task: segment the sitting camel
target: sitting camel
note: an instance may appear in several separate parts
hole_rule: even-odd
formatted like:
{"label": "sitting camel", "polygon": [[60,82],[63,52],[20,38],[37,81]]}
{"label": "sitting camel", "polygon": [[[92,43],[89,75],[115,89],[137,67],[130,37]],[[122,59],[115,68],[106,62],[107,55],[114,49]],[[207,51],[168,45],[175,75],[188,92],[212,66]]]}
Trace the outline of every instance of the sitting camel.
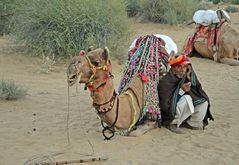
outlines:
{"label": "sitting camel", "polygon": [[[221,63],[225,63],[231,65],[239,65],[239,33],[232,28],[229,24],[228,18],[227,20],[225,16],[223,18],[223,11],[221,10],[216,11],[216,12],[218,19],[219,22],[207,25],[204,24],[199,21],[200,23],[196,22],[195,20],[203,20],[199,17],[195,17],[197,16],[197,11],[194,16],[195,18],[194,21],[197,25],[196,30],[193,35],[190,35],[187,39],[183,47],[183,52],[188,55],[193,56],[195,50],[195,52],[203,57],[207,58],[212,59],[216,62]],[[205,17],[205,15],[207,14],[202,15]],[[206,20],[205,18],[203,19]]]}
{"label": "sitting camel", "polygon": [[[119,93],[115,91],[113,82],[112,67],[109,55],[109,52],[107,48],[98,48],[87,52],[81,51],[79,56],[73,57],[71,60],[67,70],[67,80],[69,87],[77,83],[83,83],[90,92],[90,95],[93,101],[93,106],[101,119],[103,128],[102,132],[106,140],[109,140],[112,136],[113,138],[115,131],[122,135],[137,136],[146,132],[151,129],[156,127],[158,123],[156,119],[154,122],[145,122],[142,126],[135,127],[146,118],[145,108],[146,98],[146,90],[149,85],[144,78],[148,78],[148,81],[152,80],[145,74],[140,73],[142,67],[149,67],[145,64],[145,60],[138,61],[138,65],[136,61],[133,61],[135,65],[140,66],[138,69],[136,67],[129,69],[132,76],[124,86]],[[153,67],[151,62],[150,67],[155,69],[158,75],[154,76],[155,84],[156,84],[160,77],[168,71],[168,61],[170,56],[165,49],[165,44],[163,40],[152,35],[141,38],[137,41],[140,44],[136,44],[134,51],[136,54],[141,50],[144,52],[139,55],[145,54],[150,59],[150,54],[154,55],[154,60],[156,56],[161,60],[156,60],[159,67]],[[154,50],[149,47],[155,45],[159,54],[155,54]],[[129,57],[128,63],[134,57],[131,50]],[[129,75],[129,71],[124,73]],[[107,130],[109,133],[105,134]],[[149,83],[153,85],[153,82]]]}

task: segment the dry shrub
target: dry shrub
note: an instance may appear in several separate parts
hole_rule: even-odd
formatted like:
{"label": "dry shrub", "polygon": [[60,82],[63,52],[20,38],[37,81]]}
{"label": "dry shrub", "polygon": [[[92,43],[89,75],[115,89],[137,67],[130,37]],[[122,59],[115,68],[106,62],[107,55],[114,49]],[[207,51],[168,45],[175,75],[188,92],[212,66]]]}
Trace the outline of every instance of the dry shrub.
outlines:
{"label": "dry shrub", "polygon": [[27,89],[20,86],[16,85],[14,81],[10,80],[1,80],[0,83],[0,99],[3,100],[15,100],[25,96],[27,93]]}

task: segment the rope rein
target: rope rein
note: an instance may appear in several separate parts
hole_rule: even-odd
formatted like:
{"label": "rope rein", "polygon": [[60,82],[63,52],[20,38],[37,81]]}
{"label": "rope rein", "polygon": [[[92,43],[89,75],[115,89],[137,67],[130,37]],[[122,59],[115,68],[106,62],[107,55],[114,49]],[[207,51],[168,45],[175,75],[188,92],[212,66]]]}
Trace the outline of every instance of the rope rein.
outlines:
{"label": "rope rein", "polygon": [[[103,128],[102,133],[105,139],[103,140],[110,140],[113,136],[114,138],[115,132],[114,127],[118,119],[119,102],[119,98],[117,96],[117,103],[116,112],[116,116],[114,121],[110,126],[106,125],[106,127],[101,119],[101,124]],[[109,136],[106,135],[105,131],[108,131],[106,130],[110,131],[111,135]]]}
{"label": "rope rein", "polygon": [[69,128],[69,123],[70,113],[69,115],[70,109],[70,95],[69,97],[70,93],[69,90],[70,92],[69,86],[68,84],[68,88],[67,103],[67,124],[66,128],[67,132],[67,139],[68,145],[70,145],[70,141]]}

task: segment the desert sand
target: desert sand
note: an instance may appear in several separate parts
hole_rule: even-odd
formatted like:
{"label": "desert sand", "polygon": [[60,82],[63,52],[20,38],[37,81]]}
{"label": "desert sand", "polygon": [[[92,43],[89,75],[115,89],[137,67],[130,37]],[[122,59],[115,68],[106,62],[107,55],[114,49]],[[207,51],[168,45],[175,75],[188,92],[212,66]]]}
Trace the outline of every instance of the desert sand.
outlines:
{"label": "desert sand", "polygon": [[[71,87],[69,93],[69,109],[68,106],[68,90],[66,80],[66,69],[68,60],[62,60],[54,65],[54,71],[47,73],[40,72],[42,64],[40,58],[29,57],[16,53],[8,53],[9,41],[5,38],[0,38],[0,78],[14,80],[17,84],[28,88],[28,93],[26,97],[22,99],[14,101],[8,101],[0,100],[0,165],[18,165],[27,164],[32,160],[39,161],[43,160],[48,161],[76,160],[86,158],[107,156],[109,160],[86,163],[83,164],[106,165],[178,165],[235,165],[239,164],[239,125],[237,121],[239,118],[239,67],[216,63],[208,59],[194,58],[190,58],[199,79],[204,89],[210,97],[211,105],[211,111],[216,121],[210,121],[205,130],[191,130],[184,128],[185,134],[175,134],[164,128],[156,128],[141,136],[137,137],[114,136],[110,141],[104,141],[101,133],[95,131],[100,125],[100,121],[92,107],[89,91],[85,91],[83,85]],[[193,25],[188,27],[186,25],[174,26],[148,23],[143,24],[132,21],[132,27],[133,31],[130,40],[139,35],[143,35],[153,33],[160,33],[168,35],[175,41],[180,49],[187,35],[193,31]],[[119,65],[117,61],[113,59],[113,68],[115,87],[117,88],[122,72],[123,65]],[[232,15],[232,25],[238,32],[239,24],[239,14],[237,13]],[[121,52],[126,56],[127,52]],[[69,112],[69,120],[66,119]],[[66,134],[69,130],[69,136]]]}

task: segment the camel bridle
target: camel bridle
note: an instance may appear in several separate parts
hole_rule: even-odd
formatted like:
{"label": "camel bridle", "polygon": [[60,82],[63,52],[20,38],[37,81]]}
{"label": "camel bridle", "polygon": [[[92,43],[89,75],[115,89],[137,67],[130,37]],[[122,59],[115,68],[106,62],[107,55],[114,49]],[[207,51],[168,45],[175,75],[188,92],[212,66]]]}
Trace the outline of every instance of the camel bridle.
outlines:
{"label": "camel bridle", "polygon": [[[107,63],[102,66],[96,66],[93,64],[92,63],[89,58],[90,57],[86,56],[85,57],[90,67],[92,73],[89,79],[85,84],[85,90],[86,90],[88,86],[88,88],[91,92],[94,91],[100,92],[98,91],[97,90],[97,89],[105,85],[109,78],[113,77],[113,76],[109,70],[110,70],[110,64],[108,60],[105,62]],[[101,70],[106,71],[106,75],[107,75],[104,81],[100,86],[96,87],[96,89],[93,89],[92,85],[93,79],[97,71],[97,70]]]}

